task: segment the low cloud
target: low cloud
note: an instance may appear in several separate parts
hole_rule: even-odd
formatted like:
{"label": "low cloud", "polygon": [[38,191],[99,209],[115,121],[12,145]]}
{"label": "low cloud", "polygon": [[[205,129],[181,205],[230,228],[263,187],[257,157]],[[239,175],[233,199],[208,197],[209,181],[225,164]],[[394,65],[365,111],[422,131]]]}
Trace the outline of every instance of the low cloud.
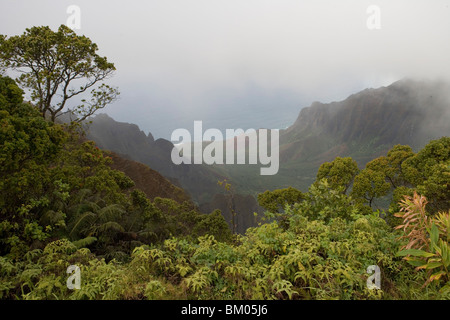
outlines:
{"label": "low cloud", "polygon": [[[349,95],[365,88],[384,86],[404,77],[423,78],[450,78],[450,40],[450,10],[448,0],[389,1],[346,0],[342,1],[231,0],[111,1],[80,1],[75,4],[81,8],[81,28],[78,32],[89,37],[99,45],[100,52],[116,64],[117,72],[111,83],[120,87],[122,94],[121,100],[105,111],[119,120],[137,123],[145,131],[151,131],[157,137],[169,138],[172,129],[192,124],[192,120],[204,120],[211,127],[232,127],[243,119],[242,126],[256,127],[258,116],[261,126],[280,127],[292,118],[292,123],[300,109],[315,100],[326,102],[345,99]],[[48,25],[54,28],[67,20],[66,9],[73,1],[21,1],[3,0],[0,24],[1,33],[11,35],[22,33],[27,26]],[[366,23],[369,16],[365,10],[372,4],[380,8],[380,30],[369,30]]]}

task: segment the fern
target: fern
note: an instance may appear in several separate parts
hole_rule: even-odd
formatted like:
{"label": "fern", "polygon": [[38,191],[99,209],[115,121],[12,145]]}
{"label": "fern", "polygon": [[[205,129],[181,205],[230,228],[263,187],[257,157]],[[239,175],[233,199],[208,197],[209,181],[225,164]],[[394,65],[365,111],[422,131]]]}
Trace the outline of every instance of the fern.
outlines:
{"label": "fern", "polygon": [[72,244],[78,249],[86,247],[96,242],[97,240],[97,238],[95,237],[85,237],[87,238],[80,239],[76,241],[72,241]]}
{"label": "fern", "polygon": [[298,292],[292,289],[293,286],[292,283],[286,280],[280,280],[276,282],[275,282],[272,287],[276,292],[276,294],[280,294],[283,293],[287,294],[288,298],[291,299],[295,296],[293,295],[298,295]]}
{"label": "fern", "polygon": [[85,212],[78,217],[70,231],[69,236],[73,237],[76,234],[80,233],[84,233],[88,227],[85,226],[83,229],[83,226],[87,224],[88,225],[92,224],[96,217],[94,213],[87,211],[89,212]]}
{"label": "fern", "polygon": [[165,287],[164,286],[160,281],[156,280],[152,280],[146,285],[144,293],[146,297],[150,300],[154,300],[163,298],[167,292]]}

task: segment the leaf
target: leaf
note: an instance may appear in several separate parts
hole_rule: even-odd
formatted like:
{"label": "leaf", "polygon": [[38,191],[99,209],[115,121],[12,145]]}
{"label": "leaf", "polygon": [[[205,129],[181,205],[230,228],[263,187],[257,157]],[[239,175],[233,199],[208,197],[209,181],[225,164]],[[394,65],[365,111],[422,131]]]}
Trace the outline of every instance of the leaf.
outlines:
{"label": "leaf", "polygon": [[77,232],[80,225],[81,226],[84,222],[85,221],[89,221],[89,223],[93,220],[95,219],[95,214],[91,212],[85,212],[78,218],[75,224],[69,234],[70,235]]}
{"label": "leaf", "polygon": [[431,247],[432,247],[437,244],[439,237],[439,231],[436,225],[435,226],[434,222],[431,228],[430,235],[431,243]]}
{"label": "leaf", "polygon": [[442,262],[430,262],[432,263],[427,263],[425,266],[427,270],[433,269],[443,266]]}
{"label": "leaf", "polygon": [[95,237],[90,236],[76,241],[73,241],[72,244],[76,246],[79,249],[88,246],[93,243],[97,241],[97,238]]}
{"label": "leaf", "polygon": [[419,267],[424,266],[422,265],[426,264],[426,262],[422,260],[419,260],[415,258],[409,257],[405,257],[407,258],[404,258],[409,264],[415,267]]}
{"label": "leaf", "polygon": [[442,256],[441,254],[443,264],[447,267],[450,265],[450,252],[448,243],[443,241],[441,238],[439,241],[439,246],[441,250],[442,254]]}
{"label": "leaf", "polygon": [[431,257],[435,255],[434,253],[430,253],[423,250],[415,249],[405,249],[407,250],[403,250],[397,253],[397,256],[402,256],[411,255],[417,257],[427,257],[425,258]]}
{"label": "leaf", "polygon": [[438,272],[437,272],[431,275],[429,279],[431,281],[429,282],[436,280],[436,281],[440,279],[442,276],[446,274],[446,272],[444,271],[440,271]]}

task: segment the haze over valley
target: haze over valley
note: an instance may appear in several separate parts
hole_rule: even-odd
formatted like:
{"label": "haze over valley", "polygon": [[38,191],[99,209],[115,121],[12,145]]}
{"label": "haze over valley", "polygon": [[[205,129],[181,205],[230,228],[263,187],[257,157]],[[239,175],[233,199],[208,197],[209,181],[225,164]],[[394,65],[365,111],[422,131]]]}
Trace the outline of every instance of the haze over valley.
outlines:
{"label": "haze over valley", "polygon": [[[447,0],[386,1],[347,0],[341,1],[269,1],[251,0],[211,1],[207,0],[135,1],[131,2],[99,0],[95,1],[79,0],[76,4],[80,10],[80,28],[77,33],[90,37],[98,44],[101,55],[106,55],[118,69],[108,83],[120,89],[120,99],[108,106],[107,113],[118,121],[137,124],[145,133],[151,132],[154,137],[168,139],[176,128],[191,128],[194,120],[202,120],[205,127],[223,130],[230,128],[257,128],[283,129],[294,123],[300,109],[309,106],[315,101],[326,103],[344,100],[350,95],[368,88],[377,88],[407,77],[421,80],[450,79],[448,31],[450,27],[450,8]],[[1,33],[10,35],[21,34],[25,28],[35,25],[47,25],[54,29],[70,20],[71,14],[66,12],[73,3],[67,0],[18,1],[5,0],[2,7],[3,17],[0,22]],[[377,5],[380,10],[380,29],[368,29],[373,13],[367,11],[370,5]]]}
{"label": "haze over valley", "polygon": [[[450,4],[448,0],[134,0],[130,1],[108,0],[1,0],[0,29],[0,300],[157,300],[154,304],[140,304],[121,309],[136,311],[137,305],[170,318],[227,314],[287,318],[305,306],[271,302],[275,300],[450,300]],[[417,306],[400,306],[403,318]],[[446,306],[435,305],[433,310],[447,312]],[[13,303],[11,315],[22,306]]]}

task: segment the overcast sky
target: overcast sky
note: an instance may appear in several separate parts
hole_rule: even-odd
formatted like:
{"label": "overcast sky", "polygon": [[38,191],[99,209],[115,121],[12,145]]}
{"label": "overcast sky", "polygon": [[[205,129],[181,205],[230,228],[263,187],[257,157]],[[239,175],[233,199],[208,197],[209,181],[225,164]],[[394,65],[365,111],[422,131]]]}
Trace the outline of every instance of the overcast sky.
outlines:
{"label": "overcast sky", "polygon": [[[310,105],[312,101],[327,102],[344,99],[351,94],[366,88],[384,86],[404,77],[425,78],[450,77],[450,0],[367,1],[363,0],[342,1],[258,0],[162,0],[144,1],[14,0],[0,0],[0,34],[12,35],[20,34],[29,26],[48,25],[55,30],[61,24],[66,24],[69,15],[66,11],[69,5],[77,5],[81,11],[81,27],[77,33],[86,35],[99,45],[99,53],[115,63],[118,72],[108,83],[120,87],[121,99],[104,111],[119,121],[137,123],[144,132],[151,132],[157,137],[169,138],[174,129],[183,127],[191,130],[194,120],[204,120],[204,127],[230,128],[247,127],[279,127],[293,123],[300,109]],[[374,12],[366,12],[369,5],[376,5],[380,10],[380,29],[369,30],[367,23]]]}

